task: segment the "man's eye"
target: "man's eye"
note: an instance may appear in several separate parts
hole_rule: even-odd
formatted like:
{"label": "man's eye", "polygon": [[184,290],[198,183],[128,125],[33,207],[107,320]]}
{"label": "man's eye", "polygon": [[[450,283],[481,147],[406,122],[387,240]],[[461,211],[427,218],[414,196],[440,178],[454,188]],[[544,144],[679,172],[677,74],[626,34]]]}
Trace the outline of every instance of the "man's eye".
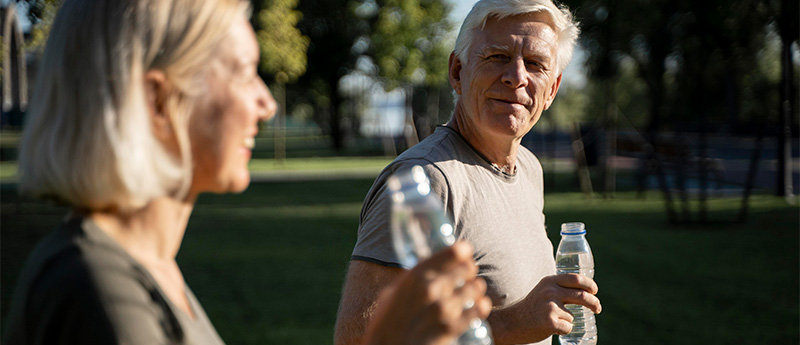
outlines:
{"label": "man's eye", "polygon": [[533,60],[527,60],[526,59],[525,64],[531,68],[540,69],[546,69],[544,65],[541,62]]}
{"label": "man's eye", "polygon": [[508,59],[508,57],[506,55],[502,54],[492,54],[487,57],[487,59],[494,61],[507,61]]}

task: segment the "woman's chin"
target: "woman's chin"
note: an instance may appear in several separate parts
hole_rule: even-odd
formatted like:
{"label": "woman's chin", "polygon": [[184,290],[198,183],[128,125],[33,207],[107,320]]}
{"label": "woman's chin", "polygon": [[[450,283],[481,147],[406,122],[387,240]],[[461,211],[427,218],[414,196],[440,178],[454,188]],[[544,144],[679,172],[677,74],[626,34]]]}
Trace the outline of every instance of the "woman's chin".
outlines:
{"label": "woman's chin", "polygon": [[238,173],[235,177],[231,182],[227,191],[229,193],[240,193],[247,189],[251,181],[250,174],[248,170],[243,171]]}
{"label": "woman's chin", "polygon": [[209,181],[206,183],[202,183],[193,187],[192,191],[198,194],[203,193],[223,194],[232,193],[240,193],[247,189],[250,183],[250,176],[249,171],[244,170],[226,178],[219,178],[213,181]]}

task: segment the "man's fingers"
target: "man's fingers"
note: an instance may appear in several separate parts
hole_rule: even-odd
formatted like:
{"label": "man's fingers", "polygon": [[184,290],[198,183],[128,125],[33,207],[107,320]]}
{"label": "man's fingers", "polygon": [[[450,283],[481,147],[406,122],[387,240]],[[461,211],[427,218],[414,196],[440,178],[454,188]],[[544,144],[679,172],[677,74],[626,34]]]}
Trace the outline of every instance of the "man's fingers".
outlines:
{"label": "man's fingers", "polygon": [[474,317],[477,317],[482,319],[486,319],[489,315],[491,311],[492,307],[492,303],[490,298],[486,296],[481,296],[478,300],[474,309],[473,307],[473,312],[475,313]]}
{"label": "man's fingers", "polygon": [[593,313],[598,314],[602,311],[602,307],[599,299],[594,295],[590,293],[583,290],[577,289],[573,289],[565,288],[564,290],[565,294],[561,300],[563,304],[572,304],[584,306],[590,309]]}
{"label": "man's fingers", "polygon": [[478,278],[464,283],[464,285],[454,290],[449,294],[441,296],[430,304],[427,308],[429,314],[434,316],[436,320],[434,323],[439,325],[442,331],[449,334],[456,335],[460,334],[465,331],[472,321],[478,318],[482,318],[487,317],[491,309],[491,302],[488,297],[484,296],[486,289],[486,284],[482,279]]}
{"label": "man's fingers", "polygon": [[[474,281],[477,274],[477,268],[472,259],[472,246],[462,241],[443,249],[427,259],[421,262],[409,272],[421,289],[419,298],[426,303],[449,298],[465,287],[467,283]],[[485,293],[485,283],[480,294]]]}
{"label": "man's fingers", "polygon": [[[452,246],[445,248],[434,254],[429,258],[419,263],[414,269],[423,271],[430,270],[437,273],[450,271],[454,266],[464,265],[475,266],[472,263],[472,259],[473,247],[468,243],[463,241],[459,241]],[[469,269],[468,272],[477,272],[477,268],[473,269]]]}
{"label": "man's fingers", "polygon": [[568,321],[564,319],[559,319],[555,321],[555,333],[559,335],[565,335],[571,332],[573,325],[571,321]]}
{"label": "man's fingers", "polygon": [[568,274],[560,274],[552,277],[556,280],[556,284],[562,287],[576,289],[581,289],[586,291],[592,294],[597,294],[599,289],[597,284],[590,278],[583,275],[570,273]]}

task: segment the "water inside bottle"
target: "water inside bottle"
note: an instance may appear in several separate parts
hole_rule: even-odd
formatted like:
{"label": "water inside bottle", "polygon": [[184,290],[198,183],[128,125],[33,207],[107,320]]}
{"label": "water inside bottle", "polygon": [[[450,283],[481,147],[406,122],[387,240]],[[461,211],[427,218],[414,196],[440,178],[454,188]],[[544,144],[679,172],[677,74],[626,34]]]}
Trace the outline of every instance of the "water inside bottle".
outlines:
{"label": "water inside bottle", "polygon": [[[588,308],[578,305],[568,304],[564,306],[574,316],[572,332],[566,335],[559,335],[559,340],[562,345],[592,345],[597,343],[597,332],[594,315]],[[572,273],[581,274],[590,278],[594,278],[594,271],[592,253],[581,252],[577,253],[557,253],[556,258],[557,274]]]}

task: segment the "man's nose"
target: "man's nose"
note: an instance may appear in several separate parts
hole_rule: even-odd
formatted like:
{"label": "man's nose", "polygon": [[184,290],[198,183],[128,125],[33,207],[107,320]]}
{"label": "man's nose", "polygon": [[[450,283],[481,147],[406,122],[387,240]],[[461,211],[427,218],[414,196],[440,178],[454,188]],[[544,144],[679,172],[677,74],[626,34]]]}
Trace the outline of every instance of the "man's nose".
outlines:
{"label": "man's nose", "polygon": [[524,60],[521,58],[515,58],[510,61],[507,65],[502,77],[503,84],[514,89],[527,86],[528,80],[528,75]]}

